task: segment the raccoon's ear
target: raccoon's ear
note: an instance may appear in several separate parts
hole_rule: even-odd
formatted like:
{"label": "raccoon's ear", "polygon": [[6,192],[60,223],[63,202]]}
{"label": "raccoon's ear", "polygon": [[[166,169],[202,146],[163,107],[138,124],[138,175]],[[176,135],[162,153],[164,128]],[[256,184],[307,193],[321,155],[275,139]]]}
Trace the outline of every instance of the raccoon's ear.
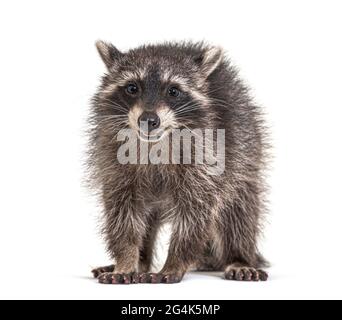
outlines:
{"label": "raccoon's ear", "polygon": [[115,63],[119,58],[123,56],[123,53],[122,53],[115,47],[111,44],[100,40],[96,42],[96,47],[103,61],[108,69],[110,69]]}
{"label": "raccoon's ear", "polygon": [[215,70],[223,59],[223,50],[219,47],[212,47],[207,49],[203,52],[197,57],[195,58],[195,62],[200,65],[200,67],[207,78],[214,70]]}

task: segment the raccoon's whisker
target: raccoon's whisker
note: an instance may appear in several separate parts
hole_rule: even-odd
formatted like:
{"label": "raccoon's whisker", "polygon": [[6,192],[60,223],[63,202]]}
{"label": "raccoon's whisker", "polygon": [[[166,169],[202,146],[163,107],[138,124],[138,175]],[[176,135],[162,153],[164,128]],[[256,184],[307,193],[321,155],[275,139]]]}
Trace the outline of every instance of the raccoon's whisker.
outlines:
{"label": "raccoon's whisker", "polygon": [[186,107],[193,105],[200,105],[199,103],[191,101],[188,102],[180,106],[178,106],[176,105],[177,110],[181,110]]}
{"label": "raccoon's whisker", "polygon": [[176,104],[175,107],[176,108],[181,108],[186,106],[194,102],[192,101],[190,101],[180,106]]}
{"label": "raccoon's whisker", "polygon": [[124,106],[119,104],[106,99],[102,101],[98,104],[106,104],[115,106],[124,107]]}
{"label": "raccoon's whisker", "polygon": [[193,108],[195,109],[184,110],[183,112],[177,113],[176,112],[175,116],[183,116],[189,114],[190,114],[191,111],[197,110],[197,108]]}
{"label": "raccoon's whisker", "polygon": [[101,115],[96,117],[97,118],[101,118],[99,119],[104,118],[122,118],[120,117],[124,118],[128,116],[126,115]]}
{"label": "raccoon's whisker", "polygon": [[182,108],[180,108],[174,111],[175,114],[177,115],[182,113],[183,110],[185,112],[196,109],[200,106],[202,105],[198,104],[195,104],[193,105],[189,105]]}
{"label": "raccoon's whisker", "polygon": [[129,107],[126,103],[123,105],[117,103],[117,102],[107,99],[103,99],[100,103],[100,105],[102,101],[110,105],[120,107],[126,110],[130,109],[129,108]]}
{"label": "raccoon's whisker", "polygon": [[175,112],[175,115],[180,115],[190,112],[194,110],[197,110],[198,108],[198,106],[194,106],[192,107],[186,108],[177,112]]}
{"label": "raccoon's whisker", "polygon": [[[228,108],[231,108],[232,106],[232,105],[221,99],[214,98],[210,98],[210,101],[213,102],[214,105],[220,106],[224,106]],[[217,102],[219,103],[216,103]]]}
{"label": "raccoon's whisker", "polygon": [[110,118],[123,117],[127,117],[127,115],[125,114],[109,114],[107,115],[100,115],[96,117],[101,118]]}
{"label": "raccoon's whisker", "polygon": [[200,106],[202,104],[194,103],[196,104],[191,104],[182,106],[176,109],[176,113],[178,111],[181,111],[189,108],[196,107]]}
{"label": "raccoon's whisker", "polygon": [[104,104],[100,105],[104,108],[106,108],[121,112],[122,113],[128,113],[128,110],[121,108],[120,107],[106,104]]}
{"label": "raccoon's whisker", "polygon": [[105,101],[110,103],[111,104],[119,105],[117,102],[109,99],[104,98],[106,99],[102,99],[102,101]]}
{"label": "raccoon's whisker", "polygon": [[99,104],[101,105],[99,106],[106,107],[116,110],[126,113],[128,112],[128,109],[125,109],[124,107],[117,105],[110,104],[106,103],[101,103],[103,104]]}
{"label": "raccoon's whisker", "polygon": [[181,110],[197,105],[195,106],[200,106],[200,104],[192,101],[190,101],[184,104],[179,106],[180,105],[176,105],[175,108],[175,112],[181,111]]}
{"label": "raccoon's whisker", "polygon": [[129,122],[118,119],[112,120],[106,119],[104,119],[98,122],[101,125],[107,125],[105,126],[109,129],[118,130],[123,129],[119,126],[124,125],[127,127],[128,123]]}
{"label": "raccoon's whisker", "polygon": [[115,117],[107,116],[109,117],[105,116],[103,116],[95,118],[100,120],[100,122],[107,122],[105,121],[112,122],[116,122],[124,120],[124,119],[128,117],[124,116],[120,117],[122,116]]}

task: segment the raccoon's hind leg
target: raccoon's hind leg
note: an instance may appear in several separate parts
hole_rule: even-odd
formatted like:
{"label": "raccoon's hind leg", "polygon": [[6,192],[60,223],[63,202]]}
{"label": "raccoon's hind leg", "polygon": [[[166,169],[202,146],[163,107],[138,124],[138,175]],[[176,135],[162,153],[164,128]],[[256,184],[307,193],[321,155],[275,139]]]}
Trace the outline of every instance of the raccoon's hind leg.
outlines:
{"label": "raccoon's hind leg", "polygon": [[267,263],[259,253],[257,247],[257,239],[259,232],[259,212],[260,208],[256,205],[257,201],[252,198],[254,194],[247,194],[241,203],[244,205],[236,204],[227,207],[225,212],[222,213],[224,218],[224,225],[219,232],[222,238],[224,252],[222,259],[224,274],[224,278],[228,280],[245,281],[266,281],[268,277],[267,273],[260,268],[268,266]]}
{"label": "raccoon's hind leg", "polygon": [[195,266],[195,271],[203,272],[222,271],[222,268],[218,265],[219,261],[220,260],[216,258],[215,254],[215,250],[214,241],[210,241],[205,248],[202,255],[200,255],[198,261]]}

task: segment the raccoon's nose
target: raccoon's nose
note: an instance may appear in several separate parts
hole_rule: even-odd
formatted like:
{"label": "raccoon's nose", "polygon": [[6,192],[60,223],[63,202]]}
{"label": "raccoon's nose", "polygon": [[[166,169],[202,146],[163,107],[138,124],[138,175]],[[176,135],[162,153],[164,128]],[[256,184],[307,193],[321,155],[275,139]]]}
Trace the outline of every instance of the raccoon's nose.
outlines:
{"label": "raccoon's nose", "polygon": [[158,115],[156,113],[152,112],[143,112],[141,116],[140,116],[138,120],[138,124],[139,126],[143,125],[140,123],[143,122],[147,123],[148,129],[149,132],[158,128],[159,128],[160,124],[160,119]]}

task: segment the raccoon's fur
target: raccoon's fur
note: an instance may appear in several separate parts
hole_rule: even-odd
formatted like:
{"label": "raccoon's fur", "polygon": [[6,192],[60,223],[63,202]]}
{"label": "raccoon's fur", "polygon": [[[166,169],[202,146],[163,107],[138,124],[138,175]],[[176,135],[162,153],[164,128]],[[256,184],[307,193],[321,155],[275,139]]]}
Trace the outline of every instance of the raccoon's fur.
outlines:
{"label": "raccoon's fur", "polygon": [[[267,274],[259,268],[265,266],[265,261],[259,253],[257,243],[265,210],[264,203],[265,184],[263,175],[267,156],[266,130],[259,107],[253,102],[246,87],[240,79],[237,72],[220,48],[210,46],[203,43],[170,43],[143,46],[123,53],[110,44],[98,41],[97,48],[108,70],[92,102],[90,150],[89,162],[93,187],[100,192],[103,205],[103,232],[109,253],[116,265],[93,270],[94,275],[103,283],[171,283],[180,281],[189,269],[224,271],[225,279],[250,281],[267,280]],[[220,175],[209,175],[205,165],[183,164],[120,164],[117,159],[117,151],[123,142],[116,139],[119,129],[130,128],[139,131],[138,123],[139,117],[147,112],[158,115],[161,127],[200,129],[225,129],[225,171]],[[167,260],[160,273],[149,273],[154,242],[158,228],[164,222],[172,223],[172,232]]]}

